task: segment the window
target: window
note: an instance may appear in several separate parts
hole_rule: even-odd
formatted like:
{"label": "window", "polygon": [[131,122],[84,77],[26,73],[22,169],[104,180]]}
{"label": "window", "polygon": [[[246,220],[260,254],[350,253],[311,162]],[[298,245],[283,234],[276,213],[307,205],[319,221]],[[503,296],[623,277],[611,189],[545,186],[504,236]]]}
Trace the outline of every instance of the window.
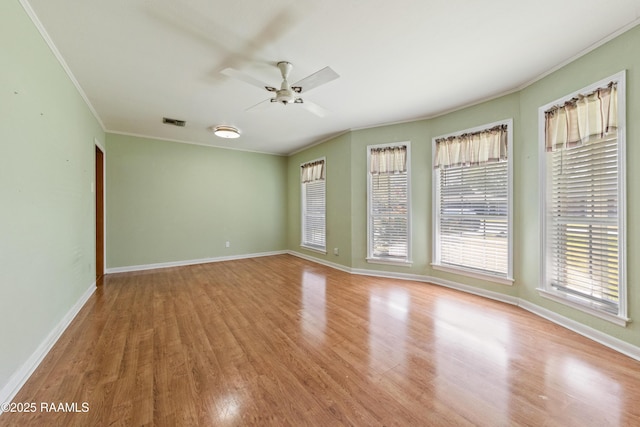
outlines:
{"label": "window", "polygon": [[399,144],[379,145],[367,147],[369,169],[368,174],[368,262],[399,263],[410,264],[410,252],[409,229],[410,225],[409,192],[409,143],[400,143]]}
{"label": "window", "polygon": [[321,159],[301,165],[302,215],[302,239],[301,246],[326,253],[326,215],[325,170],[325,159]]}
{"label": "window", "polygon": [[507,284],[512,284],[511,181],[511,169],[512,121],[508,120],[433,139],[434,174],[433,181],[434,231],[433,264],[434,268],[472,276]]}
{"label": "window", "polygon": [[539,112],[540,128],[542,196],[543,264],[543,285],[540,291],[542,295],[591,313],[621,325],[626,325],[626,301],[624,265],[624,191],[625,185],[624,162],[624,74],[622,73],[541,108]]}

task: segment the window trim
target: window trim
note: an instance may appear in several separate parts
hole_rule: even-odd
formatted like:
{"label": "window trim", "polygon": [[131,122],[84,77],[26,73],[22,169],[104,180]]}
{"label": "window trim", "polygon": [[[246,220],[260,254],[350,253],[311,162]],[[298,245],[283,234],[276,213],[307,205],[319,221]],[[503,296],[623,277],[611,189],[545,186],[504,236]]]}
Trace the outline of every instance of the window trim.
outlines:
{"label": "window trim", "polygon": [[[300,212],[301,222],[300,233],[301,231],[300,240],[300,247],[312,251],[322,254],[327,254],[327,230],[326,226],[327,222],[327,210],[326,206],[327,196],[326,192],[327,172],[327,165],[326,156],[302,162],[299,166],[300,172],[299,178],[300,180]],[[324,248],[314,245],[307,244],[304,240],[304,233],[306,221],[305,220],[305,203],[306,199],[305,194],[305,183],[302,182],[302,166],[311,163],[318,162],[323,160],[325,171],[325,177],[324,181],[325,189],[325,230],[325,244]]]}
{"label": "window trim", "polygon": [[[541,240],[540,247],[540,284],[537,290],[540,296],[554,301],[621,326],[625,327],[631,321],[627,316],[628,311],[626,270],[627,266],[626,247],[626,150],[626,69],[539,107],[538,112],[539,185],[540,223]],[[617,139],[618,157],[617,161],[618,177],[618,258],[619,267],[618,288],[619,299],[617,316],[595,308],[588,303],[581,301],[580,297],[555,289],[547,281],[547,229],[546,212],[547,208],[546,179],[547,168],[545,136],[545,112],[555,105],[561,104],[570,99],[582,94],[590,93],[616,80],[618,86],[618,130]]]}
{"label": "window trim", "polygon": [[[513,118],[510,118],[438,136],[432,138],[432,160],[431,164],[432,172],[432,259],[431,265],[433,269],[475,278],[510,286],[514,284],[513,271],[513,150]],[[468,268],[442,264],[440,260],[440,225],[439,204],[440,188],[439,169],[433,168],[433,160],[436,154],[436,141],[445,138],[487,130],[500,125],[507,125],[507,145],[508,149],[507,166],[507,185],[508,207],[507,217],[508,237],[507,247],[508,247],[507,273],[506,277],[483,272]]]}
{"label": "window trim", "polygon": [[[397,265],[411,267],[413,263],[412,260],[412,252],[411,225],[412,221],[411,208],[411,147],[410,141],[403,141],[401,142],[388,143],[369,145],[366,147],[367,153],[367,211],[367,253],[366,262],[374,264]],[[372,195],[372,176],[369,168],[372,149],[392,147],[398,146],[406,146],[407,202],[407,255],[406,259],[394,259],[373,256],[372,221],[371,211]]]}

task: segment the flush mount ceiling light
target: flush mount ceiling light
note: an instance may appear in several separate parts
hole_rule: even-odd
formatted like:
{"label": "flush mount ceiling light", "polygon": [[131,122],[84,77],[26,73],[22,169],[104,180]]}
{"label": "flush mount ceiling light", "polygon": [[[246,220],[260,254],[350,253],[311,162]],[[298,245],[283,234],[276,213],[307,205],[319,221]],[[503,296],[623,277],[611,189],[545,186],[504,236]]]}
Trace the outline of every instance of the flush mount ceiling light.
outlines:
{"label": "flush mount ceiling light", "polygon": [[237,138],[240,136],[240,132],[236,128],[229,126],[219,125],[221,126],[216,126],[210,128],[216,136],[223,138]]}

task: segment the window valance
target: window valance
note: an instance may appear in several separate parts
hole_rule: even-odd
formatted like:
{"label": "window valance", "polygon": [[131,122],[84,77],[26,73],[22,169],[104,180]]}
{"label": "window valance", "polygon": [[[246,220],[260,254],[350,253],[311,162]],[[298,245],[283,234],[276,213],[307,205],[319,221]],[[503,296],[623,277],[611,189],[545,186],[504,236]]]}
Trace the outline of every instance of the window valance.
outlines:
{"label": "window valance", "polygon": [[377,148],[372,148],[370,152],[370,173],[374,175],[381,174],[393,173],[395,174],[405,172],[407,171],[407,147],[403,145],[401,146],[393,146]]}
{"label": "window valance", "polygon": [[325,160],[318,160],[301,165],[301,177],[302,183],[306,183],[325,179]]}
{"label": "window valance", "polygon": [[618,107],[617,82],[612,82],[606,87],[600,88],[590,93],[584,95],[580,94],[561,105],[554,106],[545,112],[545,136],[546,150],[551,151],[581,145],[591,138],[602,138],[617,131],[618,123]]}
{"label": "window valance", "polygon": [[434,168],[458,166],[481,165],[488,163],[497,162],[507,159],[508,151],[507,145],[508,137],[506,124],[502,124],[494,127],[476,132],[469,133],[437,139],[435,142],[435,147]]}

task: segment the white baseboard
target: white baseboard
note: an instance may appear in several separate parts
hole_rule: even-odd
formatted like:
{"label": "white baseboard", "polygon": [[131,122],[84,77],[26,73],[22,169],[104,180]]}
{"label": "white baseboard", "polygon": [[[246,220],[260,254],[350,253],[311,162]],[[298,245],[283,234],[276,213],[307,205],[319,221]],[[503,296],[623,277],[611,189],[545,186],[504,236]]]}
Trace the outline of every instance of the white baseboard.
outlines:
{"label": "white baseboard", "polygon": [[451,281],[430,276],[406,273],[402,273],[379,270],[357,269],[334,263],[310,256],[294,251],[286,251],[291,255],[295,256],[320,264],[352,274],[406,280],[416,281],[433,284],[458,290],[477,295],[490,299],[495,300],[514,305],[518,305],[518,298],[487,290]]}
{"label": "white baseboard", "polygon": [[519,305],[519,298],[512,296],[471,286],[439,278],[426,276],[429,277],[428,282],[441,286],[462,291],[468,293],[505,303],[513,305]]}
{"label": "white baseboard", "polygon": [[346,266],[328,261],[301,253],[296,251],[289,250],[285,252],[285,253],[313,262],[333,268],[342,271],[349,273],[352,273],[352,269]]}
{"label": "white baseboard", "polygon": [[292,251],[288,251],[289,254],[320,264],[353,274],[418,281],[442,286],[491,299],[518,306],[534,314],[544,318],[614,350],[640,361],[640,348],[629,343],[616,338],[551,311],[520,298],[482,289],[452,281],[429,276],[385,271],[362,269],[355,269]]}
{"label": "white baseboard", "polygon": [[632,358],[640,361],[640,347],[635,346],[627,342],[620,340],[602,332],[563,316],[525,300],[520,299],[518,305],[522,308],[541,317],[575,332]]}
{"label": "white baseboard", "polygon": [[[31,356],[25,362],[11,377],[8,382],[4,385],[0,391],[0,403],[5,402],[11,402],[12,400],[36,369],[70,324],[88,300],[96,290],[96,282],[93,282],[89,288],[84,293],[50,333],[41,343]],[[3,411],[0,407],[0,415]]]}
{"label": "white baseboard", "polygon": [[185,266],[209,263],[235,260],[285,254],[288,252],[283,250],[284,251],[276,251],[247,254],[208,258],[189,260],[170,262],[149,264],[118,267],[107,268],[105,271],[106,274],[141,271],[155,269]]}
{"label": "white baseboard", "polygon": [[352,274],[358,274],[379,277],[391,278],[416,281],[433,284],[444,287],[461,291],[494,300],[514,305],[518,305],[518,299],[515,297],[459,283],[431,276],[383,271],[363,269],[354,269]]}

